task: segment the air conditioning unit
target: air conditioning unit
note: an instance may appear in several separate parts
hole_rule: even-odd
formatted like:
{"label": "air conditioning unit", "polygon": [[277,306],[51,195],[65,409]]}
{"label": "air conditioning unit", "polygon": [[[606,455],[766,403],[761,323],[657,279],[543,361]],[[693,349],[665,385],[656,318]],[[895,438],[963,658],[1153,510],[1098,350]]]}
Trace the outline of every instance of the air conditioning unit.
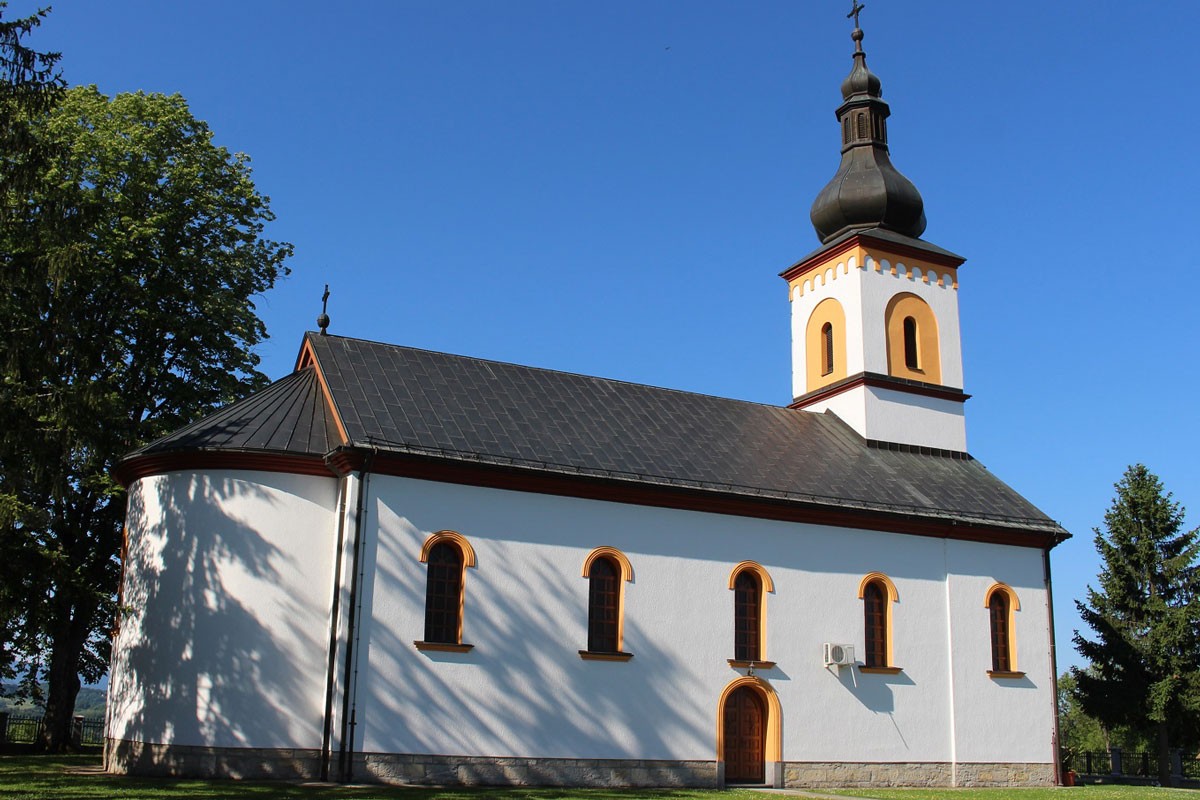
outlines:
{"label": "air conditioning unit", "polygon": [[824,660],[825,666],[842,666],[851,665],[855,664],[854,650],[853,646],[848,644],[825,643],[823,646],[824,650]]}

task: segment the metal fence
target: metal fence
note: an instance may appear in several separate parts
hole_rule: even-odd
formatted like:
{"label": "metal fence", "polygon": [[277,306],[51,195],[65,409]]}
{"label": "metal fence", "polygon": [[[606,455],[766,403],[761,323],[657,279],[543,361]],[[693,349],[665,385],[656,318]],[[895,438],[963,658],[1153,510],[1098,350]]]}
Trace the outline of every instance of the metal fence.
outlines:
{"label": "metal fence", "polygon": [[[0,745],[9,744],[32,744],[38,741],[44,729],[44,720],[40,717],[11,715],[6,713],[0,713]],[[73,719],[72,730],[72,744],[76,746],[99,746],[103,744],[103,721],[88,719],[78,716]]]}
{"label": "metal fence", "polygon": [[[1158,777],[1158,756],[1156,752],[1124,751],[1118,747],[1107,751],[1099,751],[1064,753],[1062,757],[1062,772],[1074,771],[1077,775],[1100,778],[1134,779],[1138,781],[1155,781]],[[1189,780],[1200,780],[1200,754],[1173,750],[1170,755],[1172,776]]]}

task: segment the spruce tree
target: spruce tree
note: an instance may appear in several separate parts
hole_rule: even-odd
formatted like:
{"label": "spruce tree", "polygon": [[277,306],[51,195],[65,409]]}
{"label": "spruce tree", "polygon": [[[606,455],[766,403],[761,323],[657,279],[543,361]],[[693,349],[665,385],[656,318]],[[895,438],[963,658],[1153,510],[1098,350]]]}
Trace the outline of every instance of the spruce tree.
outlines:
{"label": "spruce tree", "polygon": [[1105,517],[1105,532],[1095,529],[1095,543],[1104,563],[1098,589],[1088,588],[1087,602],[1076,601],[1082,618],[1095,634],[1092,640],[1075,631],[1074,644],[1082,656],[1092,663],[1090,669],[1072,669],[1077,697],[1084,711],[1109,727],[1126,726],[1145,733],[1157,744],[1159,781],[1170,785],[1170,747],[1195,744],[1200,733],[1200,546],[1200,529],[1183,530],[1184,511],[1155,475],[1141,464],[1129,467],[1115,487],[1117,493]]}

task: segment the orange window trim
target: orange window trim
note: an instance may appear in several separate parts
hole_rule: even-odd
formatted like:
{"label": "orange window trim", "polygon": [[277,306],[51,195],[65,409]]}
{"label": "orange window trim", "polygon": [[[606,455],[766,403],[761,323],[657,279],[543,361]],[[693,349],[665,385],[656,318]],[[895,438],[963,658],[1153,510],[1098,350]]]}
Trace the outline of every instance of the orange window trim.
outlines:
{"label": "orange window trim", "polygon": [[723,762],[725,758],[724,723],[725,706],[728,699],[736,690],[744,686],[748,686],[755,690],[765,702],[767,710],[767,717],[765,749],[765,759],[768,763],[781,761],[782,747],[782,710],[778,696],[771,685],[756,676],[742,676],[730,682],[721,693],[717,706],[716,725],[716,760]]}
{"label": "orange window trim", "polygon": [[[941,370],[939,329],[936,317],[930,305],[922,298],[910,292],[900,292],[891,298],[884,309],[888,372],[891,376],[937,384],[941,384]],[[906,352],[910,338],[915,338],[915,354]],[[913,337],[906,336],[907,320],[913,327]],[[913,354],[916,362],[915,366],[911,365]]]}
{"label": "orange window trim", "polygon": [[769,573],[760,563],[750,560],[739,562],[731,571],[728,582],[728,588],[734,591],[737,578],[742,572],[749,571],[758,579],[759,587],[758,612],[758,659],[754,660],[765,662],[767,658],[767,593],[775,593],[774,583]]}
{"label": "orange window trim", "polygon": [[419,563],[428,563],[429,554],[435,546],[441,543],[449,543],[460,551],[462,565],[459,583],[459,602],[457,618],[457,624],[456,643],[461,645],[462,641],[465,604],[465,595],[466,569],[476,567],[476,556],[473,548],[467,539],[457,532],[448,530],[443,530],[430,535],[422,546],[419,557]]}
{"label": "orange window trim", "polygon": [[[860,583],[858,591],[858,599],[865,599],[865,595],[868,585],[875,584],[881,588],[884,599],[882,611],[883,615],[884,641],[884,652],[885,664],[870,666],[877,667],[891,668],[895,665],[893,642],[893,616],[892,607],[900,598],[893,582],[885,574],[878,572],[872,572],[863,577]],[[864,630],[864,643],[869,632]]]}
{"label": "orange window trim", "polygon": [[[592,567],[597,560],[603,558],[616,564],[619,572],[618,582],[617,611],[617,653],[624,653],[625,584],[633,581],[633,570],[629,559],[620,551],[615,548],[607,546],[601,546],[592,550],[584,561],[581,573],[582,577],[590,579]],[[589,603],[588,607],[589,617],[591,611],[589,590]]]}
{"label": "orange window trim", "polygon": [[1017,645],[1015,633],[1015,613],[1020,610],[1020,602],[1014,590],[1006,584],[997,582],[991,586],[985,594],[983,607],[988,611],[989,629],[989,646],[992,642],[991,617],[990,613],[992,598],[998,593],[1002,594],[1006,600],[1007,612],[1005,638],[1007,649],[1008,665],[1006,670],[988,670],[1006,676],[1013,676],[1019,672],[1017,657]]}

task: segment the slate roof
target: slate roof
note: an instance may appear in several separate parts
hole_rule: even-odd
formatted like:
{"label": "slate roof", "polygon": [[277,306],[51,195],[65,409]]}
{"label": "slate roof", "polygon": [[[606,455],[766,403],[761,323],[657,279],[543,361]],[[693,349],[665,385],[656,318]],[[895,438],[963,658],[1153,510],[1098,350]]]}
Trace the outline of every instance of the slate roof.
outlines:
{"label": "slate roof", "polygon": [[250,397],[226,407],[129,454],[124,461],[145,455],[199,451],[248,451],[323,456],[341,443],[336,422],[321,390],[315,367],[308,367],[285,377]]}
{"label": "slate roof", "polygon": [[[1064,530],[972,458],[878,446],[865,440],[835,416],[348,338],[310,333],[307,337],[335,408],[327,408],[312,366],[293,374],[255,395],[128,456],[183,450],[269,450],[316,455],[342,444],[393,453],[530,469],[538,472],[623,480],[643,485],[692,488],[730,495],[790,500],[833,508],[883,511],[1063,535]],[[349,441],[339,442],[333,413],[340,418]]]}
{"label": "slate roof", "polygon": [[830,240],[806,255],[780,274],[784,275],[795,267],[808,261],[818,255],[834,249],[848,240],[856,236],[887,244],[900,245],[930,254],[929,255],[964,263],[964,257],[922,239],[914,238],[880,227],[862,229],[850,229]]}

